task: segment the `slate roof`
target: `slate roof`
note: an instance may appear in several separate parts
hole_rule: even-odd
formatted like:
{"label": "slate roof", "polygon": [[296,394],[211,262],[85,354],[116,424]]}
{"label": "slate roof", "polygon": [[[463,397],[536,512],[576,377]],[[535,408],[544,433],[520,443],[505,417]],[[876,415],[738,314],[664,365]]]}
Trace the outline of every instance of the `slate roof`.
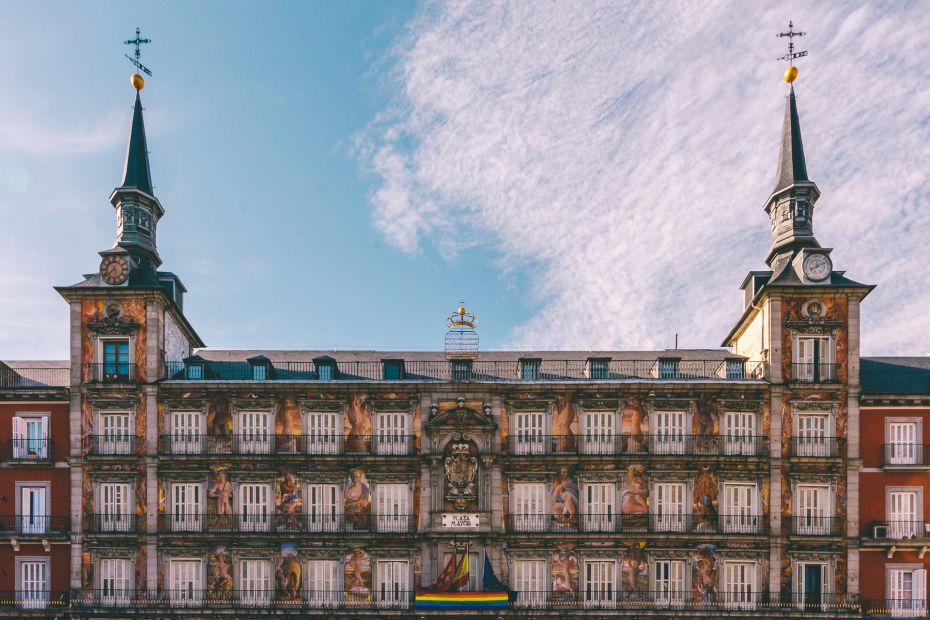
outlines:
{"label": "slate roof", "polygon": [[930,396],[930,355],[921,357],[870,357],[861,359],[861,377],[862,391],[864,395]]}
{"label": "slate roof", "polygon": [[0,388],[27,388],[66,387],[70,386],[70,362],[66,360],[1,360],[0,365]]}
{"label": "slate roof", "polygon": [[137,90],[124,168],[120,188],[137,189],[154,196],[151,178],[146,138],[145,134],[141,100],[139,92]]}
{"label": "slate roof", "polygon": [[804,154],[795,94],[792,85],[786,105],[779,159],[779,167],[777,172],[774,193],[800,182],[809,182]]}

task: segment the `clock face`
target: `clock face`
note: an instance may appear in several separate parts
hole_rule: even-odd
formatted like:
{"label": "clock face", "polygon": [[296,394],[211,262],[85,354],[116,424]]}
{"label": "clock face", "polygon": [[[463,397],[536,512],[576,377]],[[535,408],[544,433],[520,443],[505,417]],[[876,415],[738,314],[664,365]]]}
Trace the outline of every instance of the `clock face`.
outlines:
{"label": "clock face", "polygon": [[820,281],[826,278],[832,272],[832,264],[828,256],[821,254],[810,254],[804,259],[803,266],[804,275],[811,280]]}
{"label": "clock face", "polygon": [[102,260],[100,266],[100,274],[105,283],[112,285],[117,285],[123,283],[127,278],[129,271],[129,267],[128,262],[124,256],[116,255],[108,255]]}

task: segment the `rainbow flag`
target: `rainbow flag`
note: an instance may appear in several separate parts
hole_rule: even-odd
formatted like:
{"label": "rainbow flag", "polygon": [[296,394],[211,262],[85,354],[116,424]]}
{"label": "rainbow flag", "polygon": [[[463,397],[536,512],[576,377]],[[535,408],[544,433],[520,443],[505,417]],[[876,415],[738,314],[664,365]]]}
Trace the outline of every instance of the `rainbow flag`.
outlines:
{"label": "rainbow flag", "polygon": [[466,610],[499,609],[507,608],[509,604],[509,593],[505,591],[499,592],[455,592],[417,593],[415,600],[415,609],[446,610]]}

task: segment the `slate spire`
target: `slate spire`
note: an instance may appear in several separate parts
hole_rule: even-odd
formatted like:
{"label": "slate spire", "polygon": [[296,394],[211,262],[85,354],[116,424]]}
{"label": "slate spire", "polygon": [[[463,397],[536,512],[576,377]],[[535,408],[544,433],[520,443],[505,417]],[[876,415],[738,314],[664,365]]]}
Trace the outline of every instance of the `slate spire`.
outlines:
{"label": "slate spire", "polygon": [[137,89],[133,115],[122,178],[119,188],[124,189],[137,189],[148,194],[153,195],[149,162],[140,93]]}
{"label": "slate spire", "polygon": [[796,183],[809,181],[803,148],[795,94],[792,83],[786,104],[776,181],[773,193],[776,193]]}

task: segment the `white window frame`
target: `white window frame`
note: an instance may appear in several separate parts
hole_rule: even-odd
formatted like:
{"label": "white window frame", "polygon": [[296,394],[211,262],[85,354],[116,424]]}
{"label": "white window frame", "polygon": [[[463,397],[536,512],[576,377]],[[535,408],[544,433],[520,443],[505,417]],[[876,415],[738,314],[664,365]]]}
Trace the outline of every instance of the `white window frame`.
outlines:
{"label": "white window frame", "polygon": [[581,415],[581,449],[583,454],[597,454],[608,455],[615,453],[615,441],[618,434],[617,425],[617,416],[615,411],[583,411]]}
{"label": "white window frame", "polygon": [[511,444],[514,455],[536,455],[545,453],[546,432],[548,415],[543,410],[534,410],[528,411],[521,410],[512,412],[513,426],[511,437]]}
{"label": "white window frame", "polygon": [[[17,532],[21,534],[43,534],[49,531],[51,492],[51,481],[38,481],[15,481],[15,508],[17,517]],[[31,509],[35,507],[31,504],[27,507],[23,496],[26,489],[31,490],[41,490],[40,509],[36,515]]]}
{"label": "white window frame", "polygon": [[311,410],[306,412],[304,417],[306,448],[307,454],[340,454],[343,449],[343,426],[344,414],[338,411],[320,410]]}
{"label": "white window frame", "polygon": [[726,410],[722,417],[723,450],[725,455],[740,455],[751,456],[756,454],[757,418],[756,412],[741,410]]}
{"label": "white window frame", "polygon": [[510,516],[512,520],[514,531],[524,532],[535,531],[545,531],[549,520],[548,503],[548,491],[544,482],[512,482],[510,501]]}
{"label": "white window frame", "polygon": [[[689,494],[689,486],[686,482],[663,481],[656,481],[651,484],[650,497],[650,518],[653,532],[684,532],[688,530],[688,522],[690,515],[690,508],[688,500]],[[675,497],[680,494],[680,498]]]}
{"label": "white window frame", "polygon": [[675,454],[682,455],[687,454],[688,442],[690,434],[690,417],[687,411],[681,410],[652,410],[649,414],[651,445],[651,454]]}
{"label": "white window frame", "polygon": [[[242,481],[236,485],[236,496],[239,532],[268,532],[271,528],[271,523],[274,516],[274,505],[272,484],[265,482]],[[262,501],[253,501],[257,499]]]}
{"label": "white window frame", "polygon": [[[194,557],[169,558],[168,571],[169,603],[173,607],[196,607],[201,605],[203,600],[205,580],[203,559]],[[183,574],[179,574],[183,565]],[[184,588],[178,588],[181,584]]]}
{"label": "white window frame", "polygon": [[196,482],[173,481],[169,483],[169,512],[168,517],[172,532],[188,531],[197,532],[204,531],[205,509],[205,491],[204,484]]}
{"label": "white window frame", "polygon": [[409,483],[378,483],[373,485],[375,520],[378,532],[407,532],[411,519],[412,498]]}
{"label": "white window frame", "polygon": [[[835,491],[831,484],[798,482],[794,486],[793,493],[795,508],[795,520],[796,525],[794,533],[802,535],[829,535],[831,531],[831,520],[834,515],[834,499]],[[811,506],[809,500],[818,495],[820,496],[816,503],[820,503],[820,506]],[[808,495],[806,500],[804,495]]]}
{"label": "white window frame", "polygon": [[311,606],[320,607],[337,607],[343,602],[343,586],[341,582],[343,567],[339,560],[323,558],[311,558],[306,563],[306,600]]}
{"label": "white window frame", "polygon": [[617,561],[612,559],[597,559],[593,558],[589,560],[584,560],[582,564],[582,596],[584,608],[611,608],[616,606],[618,600],[617,585]]}
{"label": "white window frame", "polygon": [[[202,411],[198,410],[179,409],[169,411],[167,415],[169,425],[171,454],[204,454],[205,424],[206,419]],[[180,417],[196,422],[191,428],[178,424]]]}
{"label": "white window frame", "polygon": [[409,412],[401,411],[376,411],[372,414],[374,448],[375,454],[384,455],[408,455],[408,449],[411,439],[412,417]]}
{"label": "white window frame", "polygon": [[237,562],[238,575],[236,580],[238,600],[244,605],[254,607],[268,605],[271,601],[275,585],[273,580],[271,559],[244,557]]}
{"label": "white window frame", "polygon": [[135,336],[131,335],[121,335],[117,336],[100,336],[96,338],[95,353],[95,363],[96,372],[92,379],[99,382],[103,381],[105,377],[105,369],[104,344],[110,342],[120,342],[124,341],[128,342],[127,357],[127,362],[117,362],[117,364],[126,363],[131,380],[134,376],[135,370]]}
{"label": "white window frame", "polygon": [[[927,535],[923,512],[923,486],[885,486],[885,509],[888,528],[888,537],[892,539],[899,539]],[[913,519],[901,519],[902,514],[893,512],[893,496],[900,493],[914,493],[914,504]]]}
{"label": "white window frame", "polygon": [[723,482],[720,501],[721,507],[720,513],[722,530],[726,533],[761,533],[761,512],[759,506],[758,484],[754,482],[743,481]]}
{"label": "white window frame", "polygon": [[[927,571],[922,564],[887,564],[885,568],[887,600],[886,607],[892,617],[904,618],[909,617],[926,617],[928,612],[927,595]],[[903,581],[905,574],[909,574],[911,581],[910,597],[905,596]]]}
{"label": "white window frame", "polygon": [[651,562],[649,572],[656,605],[664,607],[682,607],[690,597],[689,579],[690,569],[690,564],[682,559],[675,559],[657,558]]}
{"label": "white window frame", "polygon": [[[132,453],[132,440],[135,430],[135,412],[131,410],[117,410],[103,409],[96,412],[96,422],[97,426],[96,433],[98,440],[96,448],[97,454],[108,455],[127,455]],[[116,425],[116,429],[108,428],[107,419],[118,417],[125,420],[125,425]]]}
{"label": "white window frame", "polygon": [[409,585],[411,581],[410,570],[410,562],[406,560],[376,560],[375,565],[375,585],[374,598],[377,606],[384,608],[407,608],[410,602]]}
{"label": "white window frame", "polygon": [[585,532],[613,532],[619,518],[617,510],[616,484],[612,482],[585,482],[581,488],[582,502],[582,526]]}
{"label": "white window frame", "polygon": [[[95,497],[96,516],[100,532],[134,532],[134,483],[122,481],[99,481],[97,485]],[[115,501],[116,496],[120,496],[120,501]]]}
{"label": "white window frame", "polygon": [[[835,418],[833,408],[820,410],[795,410],[794,437],[796,448],[795,455],[802,457],[825,457],[834,456],[835,432]],[[823,436],[811,435],[801,437],[802,425],[801,420],[814,417],[824,417],[824,423]]]}
{"label": "white window frame", "polygon": [[[238,454],[270,454],[272,450],[272,444],[274,433],[274,417],[268,409],[244,409],[236,410],[235,419],[235,433],[238,438]],[[251,421],[257,416],[262,416],[264,424],[246,425],[245,420]]]}
{"label": "white window frame", "polygon": [[304,512],[306,516],[308,530],[316,532],[338,532],[342,529],[343,517],[342,512],[343,508],[342,491],[341,485],[334,483],[308,483],[306,487],[304,507]]}
{"label": "white window frame", "polygon": [[[836,356],[835,338],[831,335],[794,334],[793,341],[793,359],[796,371],[793,375],[795,379],[802,382],[814,382],[814,364],[821,365],[822,370],[825,364],[827,371],[832,374],[831,378],[835,380],[836,367],[834,367]],[[820,342],[818,359],[813,358],[813,345],[811,345],[810,355],[801,355],[801,341],[812,341],[816,340]],[[820,376],[820,383],[826,382],[821,371]]]}
{"label": "white window frame", "polygon": [[548,566],[546,560],[522,558],[513,560],[513,570],[511,575],[515,590],[518,594],[516,602],[519,607],[538,607],[546,605],[550,587]]}
{"label": "white window frame", "polygon": [[793,590],[795,594],[794,598],[796,606],[800,609],[804,609],[808,607],[805,590],[805,575],[804,570],[807,565],[818,565],[822,567],[821,587],[819,595],[821,601],[819,606],[823,611],[827,611],[832,608],[832,603],[831,596],[832,592],[830,585],[833,581],[833,576],[832,567],[830,563],[820,560],[813,560],[799,559],[793,561]]}
{"label": "white window frame", "polygon": [[96,571],[97,577],[97,588],[100,593],[97,601],[104,606],[126,606],[132,600],[133,592],[134,567],[131,558],[125,558],[97,557],[96,562],[98,567]]}
{"label": "white window frame", "polygon": [[[721,593],[725,607],[733,609],[752,609],[756,608],[759,591],[759,567],[756,561],[723,560],[721,572],[721,580],[722,584]],[[733,577],[742,577],[739,581],[734,581]]]}
{"label": "white window frame", "polygon": [[[50,596],[50,556],[16,556],[15,561],[15,579],[16,599],[19,606],[25,609],[46,609]],[[27,564],[34,567],[43,567],[38,571],[43,573],[40,581],[34,576],[27,580],[25,574]],[[31,588],[32,582],[45,586],[42,588]]]}
{"label": "white window frame", "polygon": [[[884,462],[887,465],[925,465],[922,449],[922,417],[885,417],[885,438],[886,450]],[[913,442],[894,442],[893,428],[897,425],[914,425]]]}
{"label": "white window frame", "polygon": [[[14,460],[41,459],[50,459],[48,439],[50,432],[50,412],[17,412],[12,419],[12,429],[11,438],[12,448],[11,455]],[[29,438],[28,433],[29,422],[37,422],[41,425],[40,438]],[[38,445],[32,445],[34,439],[38,439]]]}

